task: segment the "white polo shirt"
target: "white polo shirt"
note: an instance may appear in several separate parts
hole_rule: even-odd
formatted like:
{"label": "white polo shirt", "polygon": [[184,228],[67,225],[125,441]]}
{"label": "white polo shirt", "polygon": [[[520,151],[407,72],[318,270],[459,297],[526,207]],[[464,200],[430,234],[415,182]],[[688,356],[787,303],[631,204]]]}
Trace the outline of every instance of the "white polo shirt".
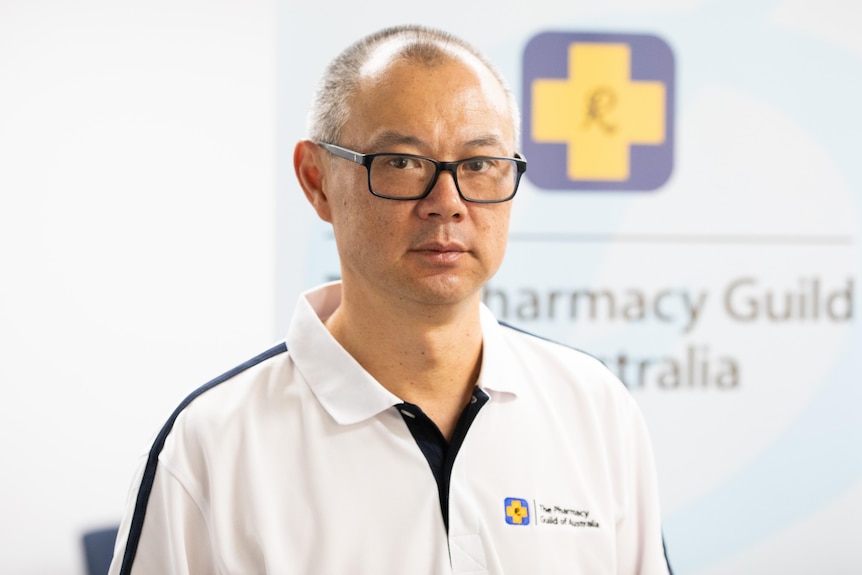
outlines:
{"label": "white polo shirt", "polygon": [[340,285],[331,284],[305,294],[298,304],[285,342],[197,390],[175,411],[141,468],[119,534],[111,574],[119,574],[123,556],[134,574],[382,574],[667,574],[668,568],[663,550],[653,456],[643,419],[625,387],[598,361],[579,352],[499,324],[487,308],[482,307],[483,361],[471,414],[472,423],[461,422],[442,473],[449,488],[441,490],[420,429],[413,424],[424,415],[383,388],[335,341],[322,323],[340,303]]}

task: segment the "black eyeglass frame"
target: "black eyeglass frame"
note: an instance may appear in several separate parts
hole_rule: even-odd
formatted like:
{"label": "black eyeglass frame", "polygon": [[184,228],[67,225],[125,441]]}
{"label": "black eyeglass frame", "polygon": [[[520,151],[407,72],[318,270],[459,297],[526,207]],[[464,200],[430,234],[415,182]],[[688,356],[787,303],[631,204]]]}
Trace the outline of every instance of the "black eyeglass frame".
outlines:
{"label": "black eyeglass frame", "polygon": [[[374,196],[389,200],[404,201],[420,200],[428,196],[436,183],[441,172],[447,171],[452,174],[455,185],[460,197],[465,201],[473,203],[490,204],[507,202],[514,198],[517,192],[521,178],[527,167],[527,160],[517,152],[514,157],[477,156],[450,162],[443,162],[427,157],[413,154],[390,152],[367,154],[363,154],[337,145],[320,142],[315,142],[318,146],[336,156],[361,165],[366,168],[369,192]],[[383,195],[375,192],[371,184],[371,165],[374,159],[381,156],[397,156],[407,158],[415,158],[431,162],[435,167],[435,173],[424,192],[420,195],[408,197],[395,197]],[[457,168],[462,164],[482,159],[493,160],[505,160],[515,162],[517,171],[512,193],[504,199],[487,200],[472,199],[464,196],[458,183]]]}

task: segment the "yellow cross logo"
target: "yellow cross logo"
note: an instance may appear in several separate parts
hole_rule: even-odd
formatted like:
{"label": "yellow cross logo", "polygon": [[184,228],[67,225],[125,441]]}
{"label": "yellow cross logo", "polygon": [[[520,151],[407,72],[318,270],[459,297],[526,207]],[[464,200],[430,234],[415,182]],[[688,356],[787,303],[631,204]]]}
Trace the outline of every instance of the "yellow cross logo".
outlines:
{"label": "yellow cross logo", "polygon": [[528,508],[523,506],[520,500],[514,499],[506,508],[506,514],[510,519],[510,523],[519,525],[529,516],[529,512]]}
{"label": "yellow cross logo", "polygon": [[532,139],[539,142],[567,144],[567,176],[573,180],[625,181],[630,177],[630,145],[635,144],[657,145],[665,142],[665,85],[657,81],[631,81],[631,49],[627,44],[578,42],[570,45],[568,52],[568,79],[536,79],[532,85]]}

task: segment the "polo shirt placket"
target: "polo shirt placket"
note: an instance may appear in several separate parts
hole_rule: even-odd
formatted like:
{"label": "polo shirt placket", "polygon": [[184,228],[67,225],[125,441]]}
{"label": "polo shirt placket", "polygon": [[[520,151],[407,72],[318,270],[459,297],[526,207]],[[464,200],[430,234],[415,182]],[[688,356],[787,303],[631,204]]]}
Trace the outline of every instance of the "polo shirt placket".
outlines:
{"label": "polo shirt placket", "polygon": [[454,535],[450,527],[450,509],[452,473],[459,452],[466,438],[470,427],[489,397],[480,388],[474,388],[471,399],[462,412],[456,425],[451,441],[447,442],[435,423],[416,405],[405,402],[397,406],[407,426],[428,463],[437,485],[441,512],[448,537],[453,573],[487,573],[484,550],[477,527],[474,533],[462,533],[460,529]]}

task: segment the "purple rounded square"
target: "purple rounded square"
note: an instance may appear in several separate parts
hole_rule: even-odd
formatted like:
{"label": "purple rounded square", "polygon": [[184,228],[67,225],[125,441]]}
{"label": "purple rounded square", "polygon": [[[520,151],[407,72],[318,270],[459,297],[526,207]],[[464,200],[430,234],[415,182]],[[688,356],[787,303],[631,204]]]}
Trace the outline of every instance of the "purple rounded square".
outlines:
{"label": "purple rounded square", "polygon": [[[657,36],[641,34],[546,32],[533,37],[524,49],[522,94],[523,114],[522,151],[529,163],[526,175],[535,186],[549,190],[582,190],[605,191],[619,190],[654,191],[667,182],[672,172],[674,147],[674,114],[675,66],[673,54],[668,44]],[[665,111],[664,142],[654,145],[631,144],[629,148],[629,178],[624,180],[571,179],[567,173],[567,143],[538,142],[532,139],[532,115],[533,111],[532,90],[533,81],[541,79],[567,79],[569,72],[568,54],[570,46],[577,43],[590,43],[627,44],[631,54],[631,80],[661,82],[665,87]]]}

